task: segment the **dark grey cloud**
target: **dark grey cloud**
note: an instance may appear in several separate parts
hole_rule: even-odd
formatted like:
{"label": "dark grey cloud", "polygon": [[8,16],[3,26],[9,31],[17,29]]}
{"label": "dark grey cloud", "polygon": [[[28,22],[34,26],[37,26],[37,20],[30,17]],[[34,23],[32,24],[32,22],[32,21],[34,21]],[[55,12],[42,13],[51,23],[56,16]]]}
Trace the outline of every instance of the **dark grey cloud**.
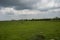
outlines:
{"label": "dark grey cloud", "polygon": [[0,6],[3,7],[15,7],[17,9],[31,9],[31,6],[35,3],[36,3],[37,0],[0,0]]}
{"label": "dark grey cloud", "polygon": [[19,4],[17,0],[0,0],[0,5],[3,6],[7,7],[12,6],[20,5]]}
{"label": "dark grey cloud", "polygon": [[[46,7],[46,10],[52,8],[52,10],[54,6],[55,8],[57,4],[57,7],[60,7],[59,4],[60,6],[60,0],[0,0],[0,7],[13,7],[18,10],[27,9],[36,9],[43,10],[44,11]],[[51,5],[51,3],[52,3],[52,4]],[[49,6],[46,6],[47,5]],[[50,7],[51,6],[53,7]],[[42,7],[44,8],[41,8]]]}
{"label": "dark grey cloud", "polygon": [[56,9],[60,9],[60,7],[53,7],[51,8],[39,9],[41,11],[47,11]]}

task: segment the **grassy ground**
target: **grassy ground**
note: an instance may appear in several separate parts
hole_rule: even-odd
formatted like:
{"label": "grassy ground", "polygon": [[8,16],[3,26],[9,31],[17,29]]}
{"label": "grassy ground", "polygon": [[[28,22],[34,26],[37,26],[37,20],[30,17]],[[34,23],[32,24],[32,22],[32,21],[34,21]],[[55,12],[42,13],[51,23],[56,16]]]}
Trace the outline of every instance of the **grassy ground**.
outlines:
{"label": "grassy ground", "polygon": [[7,21],[3,21],[5,22],[0,22],[0,40],[30,40],[32,36],[33,38],[36,34],[40,34],[40,32],[43,32],[43,34],[46,38],[46,40],[50,40],[48,39],[56,37],[58,40],[60,40],[59,37],[60,39],[60,22],[58,21],[9,21],[11,22]]}

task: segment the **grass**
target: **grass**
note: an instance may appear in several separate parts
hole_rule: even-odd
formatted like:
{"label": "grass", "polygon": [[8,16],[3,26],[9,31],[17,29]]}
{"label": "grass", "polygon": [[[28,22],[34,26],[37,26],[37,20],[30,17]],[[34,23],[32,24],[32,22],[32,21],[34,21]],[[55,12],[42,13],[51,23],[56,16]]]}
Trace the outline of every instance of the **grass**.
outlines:
{"label": "grass", "polygon": [[48,39],[56,37],[58,40],[60,40],[60,22],[58,21],[1,21],[0,24],[0,40],[30,40],[32,36],[33,38],[36,34],[40,34],[40,32],[43,32],[43,34],[46,38],[46,40],[50,40]]}

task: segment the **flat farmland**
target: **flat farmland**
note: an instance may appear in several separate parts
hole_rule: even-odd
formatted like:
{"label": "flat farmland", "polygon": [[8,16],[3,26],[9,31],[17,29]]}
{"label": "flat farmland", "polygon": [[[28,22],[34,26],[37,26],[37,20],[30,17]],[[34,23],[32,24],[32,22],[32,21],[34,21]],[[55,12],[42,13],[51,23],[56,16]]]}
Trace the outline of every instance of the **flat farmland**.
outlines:
{"label": "flat farmland", "polygon": [[44,35],[46,40],[50,40],[50,38],[58,38],[56,39],[60,40],[60,21],[0,21],[0,40],[33,40],[30,38],[36,37],[34,36],[41,33],[39,32],[43,32],[43,36]]}

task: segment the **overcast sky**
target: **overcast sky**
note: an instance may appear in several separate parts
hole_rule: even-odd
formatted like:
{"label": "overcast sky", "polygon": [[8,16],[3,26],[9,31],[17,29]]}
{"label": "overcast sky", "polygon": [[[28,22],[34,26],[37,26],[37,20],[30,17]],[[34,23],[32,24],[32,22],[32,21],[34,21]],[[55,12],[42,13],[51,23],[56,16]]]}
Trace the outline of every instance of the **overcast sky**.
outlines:
{"label": "overcast sky", "polygon": [[58,16],[56,17],[60,17],[60,0],[0,0],[0,20],[7,20],[16,19],[14,20],[21,19],[26,19],[39,18],[52,18]]}

